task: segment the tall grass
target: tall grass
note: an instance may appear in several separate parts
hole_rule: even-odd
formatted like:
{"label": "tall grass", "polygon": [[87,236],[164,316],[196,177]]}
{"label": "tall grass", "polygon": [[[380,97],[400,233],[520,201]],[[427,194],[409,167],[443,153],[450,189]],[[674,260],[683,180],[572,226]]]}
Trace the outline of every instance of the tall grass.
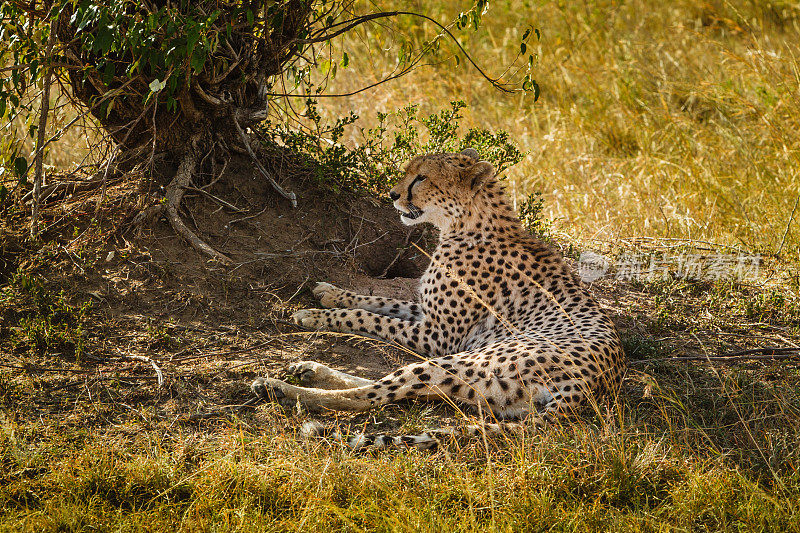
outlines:
{"label": "tall grass", "polygon": [[32,531],[128,530],[313,531],[536,531],[553,529],[575,531],[604,530],[762,530],[787,531],[800,529],[796,512],[798,480],[777,490],[766,480],[760,483],[719,457],[698,457],[676,441],[644,438],[629,431],[605,431],[583,426],[550,431],[523,442],[512,442],[488,451],[477,444],[433,454],[410,452],[364,456],[314,443],[303,443],[270,430],[255,435],[245,424],[236,425],[208,440],[170,432],[169,439],[130,438],[111,447],[107,439],[87,438],[71,451],[68,444],[60,457],[33,457],[25,453],[34,443],[15,433],[12,423],[3,422],[3,456],[9,473],[0,489],[1,529]]}
{"label": "tall grass", "polygon": [[[464,99],[469,105],[464,125],[507,130],[528,155],[510,174],[511,191],[518,200],[530,192],[542,191],[557,229],[575,239],[613,241],[646,237],[706,240],[797,260],[800,248],[800,92],[800,8],[794,3],[775,0],[756,2],[745,0],[700,2],[640,0],[624,3],[608,0],[585,2],[534,2],[527,0],[493,1],[478,32],[459,32],[461,42],[478,62],[494,74],[514,60],[522,33],[530,26],[541,29],[541,39],[535,45],[539,60],[533,72],[542,89],[540,100],[534,103],[532,95],[506,94],[493,89],[465,63],[448,59],[456,48],[444,41],[439,54],[405,77],[351,97],[324,100],[320,110],[332,116],[345,116],[353,109],[368,123],[375,119],[375,110],[389,111],[414,103],[420,104],[422,113],[436,111],[455,99]],[[378,25],[368,26],[338,42],[334,57],[345,49],[352,60],[327,87],[330,94],[349,92],[383,78],[394,66],[400,41]],[[61,167],[83,158],[87,149],[79,135],[68,135],[49,152],[49,162]],[[449,23],[466,4],[449,0],[442,2],[407,2],[405,6]],[[412,18],[400,22],[402,30],[419,44],[435,35],[435,28]],[[393,2],[379,1],[378,7],[396,8]],[[349,142],[359,142],[354,129]]]}
{"label": "tall grass", "polygon": [[[504,94],[489,87],[468,65],[447,61],[417,70],[402,79],[366,93],[343,99],[326,108],[334,115],[354,110],[369,118],[375,109],[389,110],[413,101],[428,111],[451,99],[465,99],[469,105],[465,125],[505,129],[530,155],[510,172],[511,191],[519,198],[532,191],[542,191],[557,228],[575,238],[616,241],[644,236],[708,240],[797,259],[800,248],[800,211],[790,223],[800,186],[800,6],[786,2],[713,1],[541,2],[509,1],[492,3],[477,34],[462,34],[461,40],[479,63],[496,72],[515,58],[520,37],[529,25],[542,30],[534,76],[541,86],[541,98],[535,104],[531,95]],[[385,30],[373,27],[341,43],[351,58],[349,69],[341,70],[329,90],[344,93],[381,78],[391,67],[395,49]],[[449,21],[463,6],[461,2],[413,3],[420,10]],[[410,21],[407,30],[421,41],[435,32]],[[369,50],[379,41],[387,51]],[[440,56],[447,57],[446,44]]]}

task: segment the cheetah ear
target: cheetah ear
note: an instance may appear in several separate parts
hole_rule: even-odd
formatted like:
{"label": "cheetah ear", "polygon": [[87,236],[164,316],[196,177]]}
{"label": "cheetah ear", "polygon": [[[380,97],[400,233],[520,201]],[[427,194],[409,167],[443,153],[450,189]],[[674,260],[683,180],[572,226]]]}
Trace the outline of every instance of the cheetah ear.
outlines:
{"label": "cheetah ear", "polygon": [[476,192],[484,186],[495,177],[495,168],[489,161],[479,161],[466,169],[463,174],[464,181],[469,184],[469,188]]}
{"label": "cheetah ear", "polygon": [[461,154],[471,158],[475,160],[479,160],[479,153],[473,148],[467,148],[463,150],[462,149]]}

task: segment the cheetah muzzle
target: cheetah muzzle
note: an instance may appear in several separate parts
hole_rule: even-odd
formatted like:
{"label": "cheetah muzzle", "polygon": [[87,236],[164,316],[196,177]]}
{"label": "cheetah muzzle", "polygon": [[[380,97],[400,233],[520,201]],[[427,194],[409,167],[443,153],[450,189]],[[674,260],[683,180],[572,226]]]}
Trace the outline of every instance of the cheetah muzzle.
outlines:
{"label": "cheetah muzzle", "polygon": [[408,212],[400,211],[402,217],[409,220],[414,220],[419,218],[423,213],[423,211],[413,204],[409,202],[407,208],[408,206]]}
{"label": "cheetah muzzle", "polygon": [[[603,395],[616,394],[626,365],[616,327],[570,270],[559,253],[524,230],[505,196],[491,163],[479,160],[475,149],[462,152],[419,155],[406,166],[405,176],[389,193],[405,224],[431,223],[439,229],[439,243],[420,282],[418,302],[361,295],[321,282],[313,290],[325,309],[306,309],[296,312],[293,320],[304,328],[355,334],[395,342],[421,355],[424,360],[399,369],[377,381],[349,375],[311,361],[295,362],[289,369],[303,386],[296,386],[276,379],[258,378],[251,389],[260,396],[285,405],[300,404],[311,410],[338,410],[361,411],[399,400],[443,398],[478,408],[500,419],[519,418],[521,423],[481,424],[480,430],[508,431],[540,426],[572,413]],[[356,448],[391,446],[434,447],[443,437],[477,432],[475,426],[436,429],[422,434],[393,437],[358,435],[348,439],[313,422],[302,430],[308,434],[326,433]]]}

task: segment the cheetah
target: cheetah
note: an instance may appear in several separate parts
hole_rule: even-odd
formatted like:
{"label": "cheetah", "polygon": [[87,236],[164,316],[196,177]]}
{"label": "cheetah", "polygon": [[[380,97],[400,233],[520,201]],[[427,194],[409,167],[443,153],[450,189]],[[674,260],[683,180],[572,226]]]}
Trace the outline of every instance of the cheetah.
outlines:
{"label": "cheetah", "polygon": [[[505,426],[538,426],[568,415],[601,395],[616,394],[625,368],[624,353],[615,327],[555,249],[526,232],[509,203],[491,163],[479,159],[476,150],[420,155],[407,164],[404,177],[388,194],[406,226],[428,222],[439,228],[439,243],[419,284],[418,303],[361,295],[321,282],[312,291],[326,309],[302,309],[293,315],[294,322],[306,329],[342,332],[377,338],[396,343],[420,355],[422,359],[375,381],[342,373],[315,362],[298,362],[288,368],[303,386],[296,386],[276,379],[258,378],[251,386],[256,395],[286,404],[300,404],[311,410],[362,411],[399,400],[437,398],[471,406],[499,420],[483,427],[505,432]],[[435,447],[442,435],[453,434],[457,429],[446,428],[403,437],[358,435],[345,442],[354,448],[396,446]],[[310,422],[304,430],[309,433],[322,433],[321,425]],[[522,423],[503,422],[507,419],[524,419]]]}

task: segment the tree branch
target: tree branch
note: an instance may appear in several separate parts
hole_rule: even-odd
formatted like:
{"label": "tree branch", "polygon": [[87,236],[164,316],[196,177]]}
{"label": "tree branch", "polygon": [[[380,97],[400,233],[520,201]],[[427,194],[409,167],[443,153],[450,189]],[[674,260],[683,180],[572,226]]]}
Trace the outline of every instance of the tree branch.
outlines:
{"label": "tree branch", "polygon": [[295,39],[289,42],[289,44],[299,43],[304,44],[310,44],[327,41],[360,25],[377,19],[394,17],[405,15],[420,18],[434,24],[452,40],[467,60],[478,72],[481,76],[492,84],[496,88],[504,92],[512,93],[519,91],[514,89],[508,89],[506,85],[499,83],[499,78],[492,78],[477,64],[467,52],[449,28],[429,16],[419,13],[407,11],[393,11],[387,12],[374,13],[338,23],[319,31],[325,31],[336,26],[345,24],[345,27],[332,32],[308,39]]}

